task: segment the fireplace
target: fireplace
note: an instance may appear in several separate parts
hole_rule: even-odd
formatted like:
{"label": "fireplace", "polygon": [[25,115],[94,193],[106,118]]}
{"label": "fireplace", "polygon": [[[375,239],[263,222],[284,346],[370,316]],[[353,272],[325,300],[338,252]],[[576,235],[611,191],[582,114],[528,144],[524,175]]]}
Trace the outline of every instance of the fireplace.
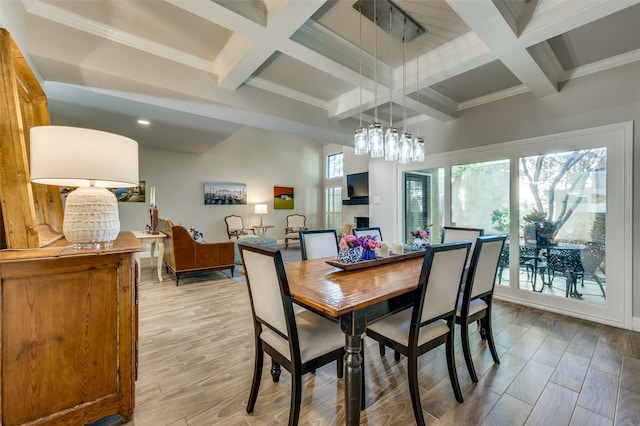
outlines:
{"label": "fireplace", "polygon": [[354,221],[356,225],[356,228],[365,228],[369,227],[369,217],[354,217]]}

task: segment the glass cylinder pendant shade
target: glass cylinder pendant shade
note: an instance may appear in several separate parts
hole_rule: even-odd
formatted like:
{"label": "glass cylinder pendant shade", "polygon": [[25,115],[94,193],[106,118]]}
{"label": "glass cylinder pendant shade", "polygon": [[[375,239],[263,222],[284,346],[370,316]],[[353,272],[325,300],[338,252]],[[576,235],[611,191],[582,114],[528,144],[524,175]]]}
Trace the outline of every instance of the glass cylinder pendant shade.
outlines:
{"label": "glass cylinder pendant shade", "polygon": [[413,141],[413,148],[412,161],[415,162],[420,162],[424,161],[425,156],[424,145],[424,139],[421,137],[416,137]]}
{"label": "glass cylinder pendant shade", "polygon": [[400,140],[400,152],[398,158],[398,164],[406,164],[410,163],[412,159],[413,147],[413,142],[411,134],[405,132],[402,136]]}
{"label": "glass cylinder pendant shade", "polygon": [[369,154],[369,143],[367,135],[367,129],[361,127],[355,130],[354,136],[354,140],[355,154],[360,155]]}
{"label": "glass cylinder pendant shade", "polygon": [[380,123],[372,123],[369,127],[368,138],[369,136],[369,140],[370,158],[382,158],[384,155],[384,142],[382,128]]}
{"label": "glass cylinder pendant shade", "polygon": [[384,144],[385,152],[385,160],[389,161],[393,161],[397,160],[398,156],[399,148],[399,139],[398,130],[395,128],[388,128],[386,132],[385,139],[385,146]]}

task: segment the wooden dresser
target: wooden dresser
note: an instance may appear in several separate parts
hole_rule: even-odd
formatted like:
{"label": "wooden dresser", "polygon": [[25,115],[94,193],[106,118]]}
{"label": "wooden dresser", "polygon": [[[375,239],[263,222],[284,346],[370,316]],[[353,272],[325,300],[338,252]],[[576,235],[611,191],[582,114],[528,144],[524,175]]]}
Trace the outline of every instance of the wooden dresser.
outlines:
{"label": "wooden dresser", "polygon": [[111,248],[96,250],[72,250],[63,239],[46,248],[0,251],[1,317],[0,424],[7,426],[27,423],[35,425],[47,424],[84,425],[108,416],[120,415],[124,421],[130,420],[133,412],[137,357],[137,291],[135,253],[142,249],[139,241],[129,232],[122,232]]}

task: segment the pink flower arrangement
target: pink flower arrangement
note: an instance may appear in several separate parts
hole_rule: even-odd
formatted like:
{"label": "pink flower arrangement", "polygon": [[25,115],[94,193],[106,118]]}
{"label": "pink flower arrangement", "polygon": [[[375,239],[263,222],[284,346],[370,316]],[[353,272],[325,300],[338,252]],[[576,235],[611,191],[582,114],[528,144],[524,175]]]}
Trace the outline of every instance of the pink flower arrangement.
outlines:
{"label": "pink flower arrangement", "polygon": [[377,237],[369,236],[357,237],[350,234],[341,236],[338,246],[340,250],[344,250],[350,248],[361,247],[364,249],[369,249],[374,250],[382,245],[376,238]]}
{"label": "pink flower arrangement", "polygon": [[430,233],[429,230],[418,228],[414,231],[412,231],[410,232],[412,237],[421,239],[429,237]]}
{"label": "pink flower arrangement", "polygon": [[344,235],[341,237],[338,245],[340,250],[345,250],[349,248],[359,247],[361,242],[356,236],[349,234],[348,235]]}
{"label": "pink flower arrangement", "polygon": [[366,249],[375,250],[375,249],[380,247],[381,246],[381,242],[377,241],[376,237],[372,236],[367,236],[363,237],[359,237],[362,238],[361,246]]}

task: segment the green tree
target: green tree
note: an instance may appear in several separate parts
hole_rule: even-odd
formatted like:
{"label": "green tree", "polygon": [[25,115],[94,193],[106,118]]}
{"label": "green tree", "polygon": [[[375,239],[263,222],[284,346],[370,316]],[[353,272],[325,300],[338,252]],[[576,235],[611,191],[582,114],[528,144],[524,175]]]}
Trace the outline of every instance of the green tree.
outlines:
{"label": "green tree", "polygon": [[492,211],[491,218],[491,222],[494,226],[495,230],[501,233],[509,233],[510,221],[509,210],[507,207],[502,209],[496,209]]}
{"label": "green tree", "polygon": [[[560,153],[553,153],[521,158],[520,163],[520,170],[521,178],[524,178],[533,197],[535,210],[547,212],[547,220],[556,223],[556,229],[560,229],[573,213],[582,201],[584,190],[598,168],[602,166],[606,160],[606,148],[596,148]],[[561,197],[560,201],[555,199]]]}

